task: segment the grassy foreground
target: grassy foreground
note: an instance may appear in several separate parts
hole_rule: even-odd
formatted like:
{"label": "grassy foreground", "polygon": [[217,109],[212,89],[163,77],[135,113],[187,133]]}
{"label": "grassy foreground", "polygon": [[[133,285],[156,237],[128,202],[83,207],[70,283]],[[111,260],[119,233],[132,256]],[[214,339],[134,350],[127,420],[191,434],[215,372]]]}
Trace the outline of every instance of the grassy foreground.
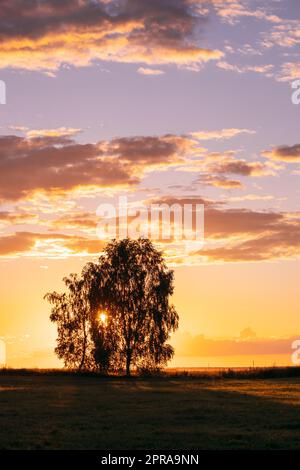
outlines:
{"label": "grassy foreground", "polygon": [[58,374],[11,374],[0,374],[0,449],[102,449],[109,450],[194,449],[300,449],[300,377],[264,379],[254,379],[186,377],[136,378],[131,379],[87,377]]}

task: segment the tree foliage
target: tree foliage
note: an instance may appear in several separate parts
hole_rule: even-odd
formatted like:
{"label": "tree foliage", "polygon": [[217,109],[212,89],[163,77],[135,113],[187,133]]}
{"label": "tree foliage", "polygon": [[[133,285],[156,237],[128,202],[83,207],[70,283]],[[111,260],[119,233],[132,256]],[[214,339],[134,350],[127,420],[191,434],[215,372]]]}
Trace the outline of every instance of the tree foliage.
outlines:
{"label": "tree foliage", "polygon": [[166,364],[174,354],[173,348],[167,343],[170,333],[178,328],[178,316],[176,310],[170,303],[170,297],[173,292],[173,271],[168,269],[161,254],[148,239],[131,240],[130,238],[118,241],[114,240],[108,244],[104,253],[99,259],[98,263],[88,263],[84,268],[79,279],[75,274],[64,280],[69,291],[64,294],[50,293],[45,296],[52,304],[51,320],[57,323],[58,331],[58,344],[56,350],[59,357],[63,358],[67,367],[96,369],[106,372],[125,369],[128,376],[132,367],[142,370],[155,370]]}
{"label": "tree foliage", "polygon": [[56,292],[49,293],[45,295],[45,299],[49,301],[52,305],[50,320],[56,323],[58,335],[55,351],[59,358],[64,360],[65,367],[81,370],[90,368],[92,359],[91,356],[91,347],[89,339],[90,308],[88,287],[83,278],[79,278],[77,274],[71,274],[69,277],[65,277],[63,280],[67,288],[67,292],[60,294]]}

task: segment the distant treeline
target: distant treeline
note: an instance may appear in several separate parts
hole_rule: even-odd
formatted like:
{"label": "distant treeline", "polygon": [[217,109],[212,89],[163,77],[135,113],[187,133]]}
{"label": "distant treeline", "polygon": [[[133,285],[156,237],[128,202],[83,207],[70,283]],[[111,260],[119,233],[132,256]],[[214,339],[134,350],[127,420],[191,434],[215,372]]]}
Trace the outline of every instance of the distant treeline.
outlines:
{"label": "distant treeline", "polygon": [[[131,379],[155,378],[164,379],[215,379],[266,379],[279,378],[300,377],[300,367],[290,366],[288,367],[273,367],[233,368],[214,369],[202,371],[180,370],[162,370],[156,373],[148,374],[137,373],[132,375]],[[0,375],[23,376],[38,376],[43,377],[47,376],[76,377],[91,377],[109,379],[116,379],[120,380],[128,378],[127,376],[121,377],[118,375],[104,375],[98,372],[82,371],[72,371],[64,369],[22,369],[4,368],[0,370]]]}

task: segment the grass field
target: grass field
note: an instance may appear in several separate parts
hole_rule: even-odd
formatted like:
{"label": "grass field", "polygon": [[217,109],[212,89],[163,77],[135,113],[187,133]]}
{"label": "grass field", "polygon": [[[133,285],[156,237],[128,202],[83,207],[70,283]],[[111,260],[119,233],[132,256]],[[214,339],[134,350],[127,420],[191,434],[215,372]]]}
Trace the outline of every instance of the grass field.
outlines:
{"label": "grass field", "polygon": [[194,449],[300,449],[300,378],[252,379],[221,378],[213,379],[192,377],[132,378],[134,379],[84,377],[57,375],[5,374],[0,376],[0,449],[102,449],[109,450]]}

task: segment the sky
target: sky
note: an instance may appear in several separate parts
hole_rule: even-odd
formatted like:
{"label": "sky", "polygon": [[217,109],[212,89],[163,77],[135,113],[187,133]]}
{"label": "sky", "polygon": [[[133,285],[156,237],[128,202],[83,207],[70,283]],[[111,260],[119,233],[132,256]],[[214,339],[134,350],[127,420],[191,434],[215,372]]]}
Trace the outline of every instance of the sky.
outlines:
{"label": "sky", "polygon": [[241,363],[260,355],[273,362],[279,357],[286,363],[290,362],[292,341],[300,336],[298,291],[300,242],[299,181],[300,167],[299,117],[300,105],[292,102],[292,83],[300,79],[300,9],[298,0],[119,0],[2,0],[0,14],[0,79],[6,84],[6,104],[0,104],[0,337],[7,345],[7,365],[17,367],[53,367],[62,365],[54,356],[56,332],[49,319],[50,306],[42,299],[46,292],[63,289],[62,278],[72,272],[80,272],[86,262],[96,260],[105,244],[99,237],[97,208],[104,203],[117,204],[119,196],[127,197],[130,208],[155,203],[204,204],[204,246],[190,251],[182,240],[158,241],[168,263],[175,271],[175,291],[173,300],[180,317],[180,326],[172,341],[176,350],[174,365],[200,365],[200,358],[218,357],[217,364]]}

